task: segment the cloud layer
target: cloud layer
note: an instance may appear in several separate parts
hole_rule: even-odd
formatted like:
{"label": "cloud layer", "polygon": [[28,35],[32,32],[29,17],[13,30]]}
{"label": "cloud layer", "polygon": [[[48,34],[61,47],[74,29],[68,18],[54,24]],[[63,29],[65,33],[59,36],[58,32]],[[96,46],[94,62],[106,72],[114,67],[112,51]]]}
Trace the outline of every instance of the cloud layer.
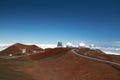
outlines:
{"label": "cloud layer", "polygon": [[[44,49],[47,48],[55,48],[57,46],[54,44],[34,44]],[[12,45],[13,44],[0,44],[0,51],[1,51]],[[31,45],[29,42],[28,45]]]}
{"label": "cloud layer", "polygon": [[120,41],[116,41],[114,42],[109,43],[113,46],[120,47]]}
{"label": "cloud layer", "polygon": [[[120,41],[116,41],[118,42],[111,42],[106,44],[109,44],[110,47],[105,47],[107,46],[98,47],[97,45],[97,48],[102,50],[103,51],[108,54],[115,54],[120,55]],[[44,49],[47,48],[54,48],[58,46],[55,44],[34,44]],[[0,43],[0,51],[4,50],[5,49],[11,45],[13,44],[5,44],[1,43],[3,44]],[[77,47],[77,45],[73,45],[76,47]],[[28,45],[31,45],[29,42]],[[64,47],[66,46],[65,44]],[[88,46],[87,45],[87,47],[88,47]]]}

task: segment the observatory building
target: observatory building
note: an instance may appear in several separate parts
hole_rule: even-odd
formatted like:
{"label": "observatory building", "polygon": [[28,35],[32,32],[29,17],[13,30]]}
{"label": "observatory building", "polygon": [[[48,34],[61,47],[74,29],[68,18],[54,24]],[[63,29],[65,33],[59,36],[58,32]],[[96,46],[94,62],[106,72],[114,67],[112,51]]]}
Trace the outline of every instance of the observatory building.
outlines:
{"label": "observatory building", "polygon": [[90,44],[90,48],[91,50],[95,50],[96,48],[95,44]]}
{"label": "observatory building", "polygon": [[68,42],[67,41],[66,48],[72,48],[73,47],[72,43]]}
{"label": "observatory building", "polygon": [[22,49],[21,52],[22,50],[22,54],[26,54],[26,49]]}
{"label": "observatory building", "polygon": [[9,57],[12,57],[13,55],[14,54],[9,54]]}
{"label": "observatory building", "polygon": [[62,48],[63,46],[62,42],[58,42],[57,45],[58,48]]}
{"label": "observatory building", "polygon": [[82,42],[80,43],[79,43],[78,47],[81,48],[87,47],[86,46],[86,44]]}

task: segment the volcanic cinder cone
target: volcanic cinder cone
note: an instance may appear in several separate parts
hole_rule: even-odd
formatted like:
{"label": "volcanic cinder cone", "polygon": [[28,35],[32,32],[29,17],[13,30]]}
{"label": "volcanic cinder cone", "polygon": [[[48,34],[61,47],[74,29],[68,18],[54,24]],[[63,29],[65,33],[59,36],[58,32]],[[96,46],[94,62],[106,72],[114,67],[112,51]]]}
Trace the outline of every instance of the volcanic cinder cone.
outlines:
{"label": "volcanic cinder cone", "polygon": [[0,52],[0,55],[7,55],[11,54],[16,55],[22,55],[22,49],[26,49],[26,53],[30,54],[34,52],[32,51],[34,51],[38,52],[43,50],[44,49],[37,47],[39,46],[33,45],[26,45],[19,43],[15,43],[17,44],[14,44],[6,49]]}

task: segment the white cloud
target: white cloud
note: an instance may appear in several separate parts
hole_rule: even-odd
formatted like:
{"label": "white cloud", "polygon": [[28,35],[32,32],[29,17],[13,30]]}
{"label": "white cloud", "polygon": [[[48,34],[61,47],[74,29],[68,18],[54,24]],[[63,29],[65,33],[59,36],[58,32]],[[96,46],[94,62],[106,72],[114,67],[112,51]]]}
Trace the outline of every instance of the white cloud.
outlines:
{"label": "white cloud", "polygon": [[0,43],[0,51],[4,50],[5,49],[11,45],[13,44],[8,44]]}
{"label": "white cloud", "polygon": [[113,46],[120,47],[120,41],[114,41],[112,42],[107,42],[107,43],[109,46]]}
{"label": "white cloud", "polygon": [[110,42],[99,42],[97,43],[100,47],[97,48],[103,51],[108,54],[113,54],[120,55],[120,41],[114,41]]}
{"label": "white cloud", "polygon": [[116,55],[120,55],[120,53],[115,52],[103,51],[107,54],[111,54]]}
{"label": "white cloud", "polygon": [[55,44],[34,44],[44,49],[47,48],[54,48],[58,46]]}
{"label": "white cloud", "polygon": [[120,48],[112,47],[102,47],[98,49],[100,49],[110,51],[119,51],[120,53]]}
{"label": "white cloud", "polygon": [[107,54],[111,54],[120,55],[120,48],[112,47],[99,47],[100,51],[101,50]]}
{"label": "white cloud", "polygon": [[8,44],[0,43],[0,47],[12,45],[13,44]]}
{"label": "white cloud", "polygon": [[1,51],[7,48],[9,46],[0,46],[0,51]]}
{"label": "white cloud", "polygon": [[[45,49],[46,48],[55,48],[56,46],[56,44],[34,44],[35,45],[36,45],[41,48]],[[8,44],[0,43],[0,51],[1,51],[7,48],[11,45],[14,45],[12,44]],[[32,44],[30,43],[25,43],[28,45],[32,45],[33,43]]]}
{"label": "white cloud", "polygon": [[105,49],[107,50],[111,50],[120,51],[120,48],[117,48],[109,47]]}
{"label": "white cloud", "polygon": [[[96,48],[101,50],[104,51],[105,53],[107,53],[107,54],[117,54],[118,55],[119,54],[120,55],[120,47],[117,46],[120,46],[120,41],[116,41],[116,42],[108,42],[111,46],[105,47],[105,46],[100,46],[100,47],[99,46],[96,46]],[[54,48],[57,47],[57,44],[37,44],[37,43],[24,43],[28,45],[31,45],[34,44],[42,48],[45,49],[45,48]],[[0,51],[5,49],[14,43],[4,44],[4,43],[0,43]],[[74,47],[78,47],[78,45],[74,45],[72,43],[69,43],[69,45],[75,46]],[[66,47],[66,44],[63,46]],[[90,47],[86,45],[86,47]],[[114,47],[116,45],[117,47]],[[67,44],[68,44],[68,43]],[[106,45],[107,45],[107,44]],[[113,46],[114,45],[114,46]]]}
{"label": "white cloud", "polygon": [[[57,47],[57,44],[45,44],[33,43],[25,43],[26,45],[35,45],[39,47],[44,49],[47,48],[53,48]],[[24,43],[23,43],[23,44],[24,44]]]}

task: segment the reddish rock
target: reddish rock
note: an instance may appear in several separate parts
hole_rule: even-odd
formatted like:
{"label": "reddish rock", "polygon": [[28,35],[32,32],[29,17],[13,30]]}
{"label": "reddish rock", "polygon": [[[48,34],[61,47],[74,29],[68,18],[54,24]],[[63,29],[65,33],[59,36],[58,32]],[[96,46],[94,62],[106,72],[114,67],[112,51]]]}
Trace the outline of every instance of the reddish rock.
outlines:
{"label": "reddish rock", "polygon": [[9,54],[13,54],[13,56],[16,55],[22,55],[22,49],[26,49],[26,53],[30,54],[33,53],[34,50],[38,51],[38,52],[43,50],[44,49],[37,47],[39,46],[33,45],[26,45],[19,43],[15,43],[17,44],[12,45],[6,49],[0,52],[0,55],[7,55],[8,57]]}

